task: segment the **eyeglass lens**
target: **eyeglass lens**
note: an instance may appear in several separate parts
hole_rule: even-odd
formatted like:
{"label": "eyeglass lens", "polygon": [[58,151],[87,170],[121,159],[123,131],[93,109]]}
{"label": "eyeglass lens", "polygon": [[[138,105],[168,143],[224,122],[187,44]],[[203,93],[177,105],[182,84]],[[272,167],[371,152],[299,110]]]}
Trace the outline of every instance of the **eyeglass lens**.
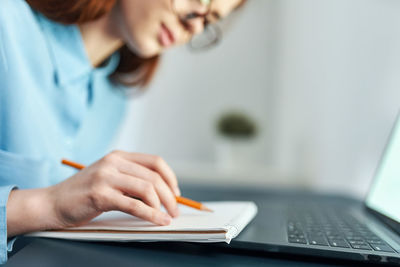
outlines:
{"label": "eyeglass lens", "polygon": [[200,34],[193,36],[190,42],[190,48],[195,51],[200,51],[212,47],[218,43],[222,34],[218,26],[209,23],[207,16],[210,12],[212,0],[172,0],[173,7],[174,11],[177,15],[183,22],[187,22],[188,20],[197,18],[200,16],[204,16],[204,31]]}

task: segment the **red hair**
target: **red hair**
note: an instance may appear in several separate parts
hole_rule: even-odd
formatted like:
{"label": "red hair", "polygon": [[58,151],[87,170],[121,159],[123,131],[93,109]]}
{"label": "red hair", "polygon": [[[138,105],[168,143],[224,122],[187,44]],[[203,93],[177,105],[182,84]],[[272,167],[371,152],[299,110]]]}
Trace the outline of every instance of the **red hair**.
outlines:
{"label": "red hair", "polygon": [[[98,19],[104,15],[111,11],[117,0],[25,0],[31,7],[50,19],[57,22],[65,24],[80,24]],[[123,46],[119,51],[120,55],[120,62],[115,72],[111,74],[111,79],[118,83],[128,86],[147,86],[150,82],[156,71],[160,57],[156,56],[149,58],[141,58],[128,49],[127,46]]]}

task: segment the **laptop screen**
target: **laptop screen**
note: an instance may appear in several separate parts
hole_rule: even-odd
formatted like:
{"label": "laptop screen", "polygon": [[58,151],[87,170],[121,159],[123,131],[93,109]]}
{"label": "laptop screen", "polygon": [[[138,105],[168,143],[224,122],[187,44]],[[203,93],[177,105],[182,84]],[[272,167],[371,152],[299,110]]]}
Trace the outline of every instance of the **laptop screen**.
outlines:
{"label": "laptop screen", "polygon": [[392,131],[392,133],[378,168],[371,188],[366,201],[366,206],[400,224],[400,115]]}

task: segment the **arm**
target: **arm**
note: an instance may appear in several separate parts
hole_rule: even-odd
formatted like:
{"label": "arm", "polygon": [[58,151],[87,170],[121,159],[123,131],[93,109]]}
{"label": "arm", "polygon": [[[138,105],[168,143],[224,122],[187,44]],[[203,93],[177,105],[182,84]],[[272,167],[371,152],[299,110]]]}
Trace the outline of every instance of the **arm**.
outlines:
{"label": "arm", "polygon": [[11,242],[8,242],[6,224],[7,226],[6,219],[6,206],[10,191],[16,187],[13,185],[8,185],[4,186],[0,186],[0,264],[6,263],[7,259],[7,252],[11,250],[11,247],[13,243],[13,239]]}

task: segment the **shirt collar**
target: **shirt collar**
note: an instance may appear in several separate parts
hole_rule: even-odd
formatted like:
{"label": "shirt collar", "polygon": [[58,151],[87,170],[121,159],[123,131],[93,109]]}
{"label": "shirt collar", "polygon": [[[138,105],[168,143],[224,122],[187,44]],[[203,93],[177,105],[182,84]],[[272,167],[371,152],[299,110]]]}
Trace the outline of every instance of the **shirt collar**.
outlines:
{"label": "shirt collar", "polygon": [[46,18],[42,15],[38,13],[38,18],[46,39],[55,69],[55,80],[58,85],[63,86],[67,85],[84,76],[92,72],[95,72],[104,75],[110,75],[116,68],[119,61],[119,56],[116,52],[108,62],[99,68],[93,68],[87,55],[81,33],[77,25],[66,25],[57,23]]}

